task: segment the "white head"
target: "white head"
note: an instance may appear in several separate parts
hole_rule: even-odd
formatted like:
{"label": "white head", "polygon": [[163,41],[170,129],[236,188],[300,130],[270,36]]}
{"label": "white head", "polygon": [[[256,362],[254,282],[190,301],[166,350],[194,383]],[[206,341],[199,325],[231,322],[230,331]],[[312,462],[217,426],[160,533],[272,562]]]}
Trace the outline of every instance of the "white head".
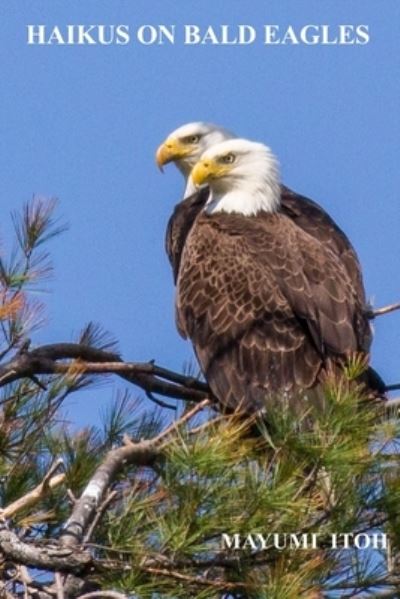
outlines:
{"label": "white head", "polygon": [[205,208],[206,212],[210,214],[221,211],[230,212],[237,212],[248,216],[256,214],[261,211],[274,212],[280,207],[280,185],[278,161],[269,148],[262,144],[243,139],[231,139],[215,145],[204,153],[192,172],[192,178],[196,186],[208,184],[211,190],[210,197]]}
{"label": "white head", "polygon": [[156,162],[161,169],[166,164],[173,161],[183,175],[186,183],[185,198],[195,191],[195,187],[190,177],[190,174],[194,166],[198,161],[203,153],[214,145],[228,139],[235,138],[234,134],[219,126],[210,123],[200,122],[193,122],[180,127],[168,135],[166,139],[159,147],[156,154]]}

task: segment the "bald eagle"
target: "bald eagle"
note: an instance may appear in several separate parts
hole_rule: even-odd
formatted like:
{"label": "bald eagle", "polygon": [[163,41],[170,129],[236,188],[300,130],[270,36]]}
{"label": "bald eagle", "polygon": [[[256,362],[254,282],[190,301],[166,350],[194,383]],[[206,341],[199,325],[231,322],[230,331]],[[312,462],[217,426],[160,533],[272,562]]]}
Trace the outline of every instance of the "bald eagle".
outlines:
{"label": "bald eagle", "polygon": [[342,361],[355,351],[367,354],[370,342],[370,329],[358,288],[337,252],[298,225],[295,219],[282,210],[282,191],[279,180],[277,161],[269,148],[261,144],[242,139],[231,139],[215,145],[204,153],[191,175],[195,185],[209,185],[208,197],[193,222],[183,247],[177,281],[177,322],[180,333],[191,340],[206,380],[219,403],[230,409],[240,408],[249,412],[266,407],[264,402],[280,393],[292,394],[315,388],[324,378],[326,372],[341,366]]}
{"label": "bald eagle", "polygon": [[[157,150],[156,160],[161,169],[168,162],[174,162],[185,178],[186,184],[183,201],[177,204],[167,226],[165,246],[172,267],[175,283],[177,279],[182,251],[188,234],[195,220],[202,210],[209,196],[209,190],[207,186],[197,191],[191,176],[192,169],[203,153],[214,145],[223,141],[236,138],[232,132],[211,123],[193,122],[182,126],[172,132]],[[359,260],[348,238],[321,206],[309,199],[296,193],[280,184],[280,200],[277,210],[286,216],[298,226],[336,254],[356,290],[360,303],[367,309],[366,297]]]}

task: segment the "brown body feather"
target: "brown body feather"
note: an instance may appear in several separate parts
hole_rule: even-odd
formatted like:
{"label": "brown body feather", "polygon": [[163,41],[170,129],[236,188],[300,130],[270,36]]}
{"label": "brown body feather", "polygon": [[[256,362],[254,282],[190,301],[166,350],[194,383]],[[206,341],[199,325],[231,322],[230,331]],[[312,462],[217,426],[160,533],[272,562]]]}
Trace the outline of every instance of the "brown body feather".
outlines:
{"label": "brown body feather", "polygon": [[200,213],[204,206],[209,196],[209,188],[204,188],[178,203],[175,207],[173,212],[168,222],[167,227],[165,241],[165,247],[173,272],[174,282],[176,283],[178,274],[181,256],[186,239],[196,218]]}
{"label": "brown body feather", "polygon": [[[323,208],[313,201],[296,193],[282,185],[281,190],[281,211],[301,228],[334,252],[339,257],[355,287],[361,302],[366,303],[364,288],[360,264],[355,251],[346,235],[336,224]],[[165,243],[167,252],[173,271],[175,283],[177,279],[182,251],[188,234],[196,218],[204,206],[208,198],[209,192],[208,188],[205,188],[177,204],[168,223]]]}
{"label": "brown body feather", "polygon": [[[340,258],[339,242],[335,251],[331,250],[329,242],[321,243],[298,222],[295,216],[289,217],[283,211],[273,214],[261,213],[254,217],[223,213],[209,216],[199,209],[181,243],[180,255],[173,257],[178,274],[177,285],[177,324],[182,335],[191,339],[204,374],[214,394],[223,405],[231,409],[238,407],[251,411],[265,406],[265,399],[283,391],[291,392],[315,387],[329,367],[353,352],[366,352],[369,346],[370,330],[364,311],[364,295],[359,293],[359,278],[349,276],[347,263]],[[343,233],[342,254],[352,249]],[[325,221],[337,234],[341,233],[327,215]],[[307,219],[304,212],[297,219]]]}

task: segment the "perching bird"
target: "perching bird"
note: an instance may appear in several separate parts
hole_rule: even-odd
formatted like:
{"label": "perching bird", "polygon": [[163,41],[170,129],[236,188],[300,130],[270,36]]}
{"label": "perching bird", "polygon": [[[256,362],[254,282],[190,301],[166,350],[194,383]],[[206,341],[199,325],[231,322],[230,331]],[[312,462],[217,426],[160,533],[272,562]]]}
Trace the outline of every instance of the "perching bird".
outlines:
{"label": "perching bird", "polygon": [[165,247],[172,268],[175,284],[178,273],[181,254],[188,233],[195,219],[206,202],[209,192],[207,188],[198,190],[191,179],[190,174],[192,169],[204,151],[215,144],[235,136],[224,128],[201,122],[197,122],[181,126],[169,135],[159,147],[156,154],[156,161],[160,169],[169,162],[174,162],[182,174],[185,180],[185,188],[182,201],[177,204],[168,222],[165,240]]}
{"label": "perching bird", "polygon": [[156,162],[161,170],[165,164],[173,161],[182,174],[185,180],[185,188],[183,200],[198,191],[190,176],[191,171],[203,153],[209,148],[216,144],[228,139],[237,137],[236,135],[221,127],[208,123],[200,122],[195,122],[184,125],[173,131],[159,147],[156,154]]}
{"label": "perching bird", "polygon": [[346,266],[338,254],[302,228],[282,210],[282,195],[276,159],[268,147],[242,139],[229,139],[206,151],[191,173],[195,185],[209,185],[210,193],[188,233],[182,252],[177,281],[177,322],[180,333],[191,341],[205,377],[219,403],[230,409],[240,408],[248,412],[264,408],[279,394],[297,394],[317,387],[328,371],[342,368],[342,361],[355,352],[367,355],[370,342],[370,329],[356,281],[350,277]]}
{"label": "perching bird", "polygon": [[[201,122],[194,122],[183,126],[172,132],[157,150],[156,160],[160,168],[170,162],[174,162],[185,178],[184,200],[177,204],[167,226],[166,241],[166,249],[173,271],[175,283],[178,275],[182,251],[188,234],[195,220],[208,199],[209,191],[207,187],[201,189],[196,192],[190,174],[193,167],[203,153],[217,143],[237,136],[223,128],[213,124]],[[367,311],[365,292],[359,260],[348,238],[321,206],[311,200],[292,191],[283,185],[280,185],[280,201],[278,210],[287,216],[299,227],[321,242],[338,256],[348,276],[352,281],[360,301]],[[370,342],[371,333],[368,327]]]}

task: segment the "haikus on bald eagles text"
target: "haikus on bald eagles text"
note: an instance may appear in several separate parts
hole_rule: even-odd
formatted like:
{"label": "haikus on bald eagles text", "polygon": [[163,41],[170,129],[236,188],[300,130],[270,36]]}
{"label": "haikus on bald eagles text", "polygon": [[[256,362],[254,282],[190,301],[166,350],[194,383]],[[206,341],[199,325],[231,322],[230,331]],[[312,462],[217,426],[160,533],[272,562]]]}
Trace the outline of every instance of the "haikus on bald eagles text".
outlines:
{"label": "haikus on bald eagles text", "polygon": [[58,25],[28,24],[26,42],[30,46],[108,46],[112,45],[123,46],[135,45],[148,46],[169,46],[173,45],[190,46],[249,46],[255,44],[266,46],[362,46],[368,44],[370,40],[369,26],[365,24],[341,24],[337,25],[319,24],[289,25],[267,24],[257,26],[248,24],[228,25],[207,25],[187,24],[183,25],[147,24],[132,26],[125,24],[74,24]]}

